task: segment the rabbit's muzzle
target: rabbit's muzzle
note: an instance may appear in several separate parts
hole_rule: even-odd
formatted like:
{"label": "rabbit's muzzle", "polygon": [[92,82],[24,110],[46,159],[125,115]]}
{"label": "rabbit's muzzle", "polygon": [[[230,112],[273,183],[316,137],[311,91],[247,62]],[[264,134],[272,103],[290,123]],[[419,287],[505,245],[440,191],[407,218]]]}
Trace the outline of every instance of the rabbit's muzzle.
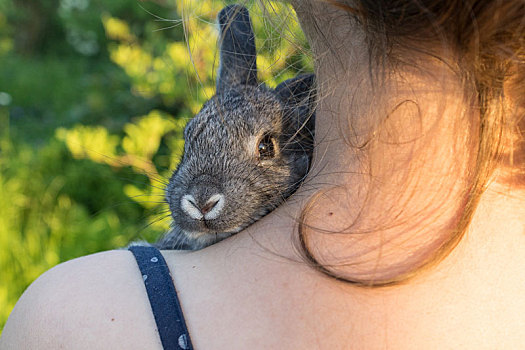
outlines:
{"label": "rabbit's muzzle", "polygon": [[201,174],[191,180],[190,184],[185,191],[181,194],[179,202],[180,213],[183,217],[183,221],[179,223],[188,229],[201,231],[205,232],[209,230],[214,231],[223,225],[225,206],[227,203],[227,197],[224,193],[224,188],[220,185],[216,176],[205,174]]}

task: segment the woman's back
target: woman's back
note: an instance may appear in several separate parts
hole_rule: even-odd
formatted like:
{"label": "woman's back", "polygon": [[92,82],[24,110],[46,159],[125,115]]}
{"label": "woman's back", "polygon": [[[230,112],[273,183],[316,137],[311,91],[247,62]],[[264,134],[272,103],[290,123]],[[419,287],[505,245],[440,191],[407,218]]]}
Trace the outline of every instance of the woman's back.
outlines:
{"label": "woman's back", "polygon": [[[522,199],[487,193],[473,222],[471,230],[451,255],[436,268],[402,285],[378,289],[356,287],[328,278],[300,262],[294,263],[276,253],[296,259],[287,229],[287,215],[275,213],[249,230],[203,251],[188,253],[169,251],[164,252],[175,282],[195,349],[259,349],[274,348],[297,349],[456,349],[463,348],[490,349],[499,348],[516,349],[525,344],[525,334],[521,331],[525,325],[524,310],[525,271],[519,262],[525,257],[524,203]],[[42,276],[28,291],[16,308],[4,332],[1,349],[113,348],[142,349],[161,348],[141,277],[130,252],[114,251],[81,258],[59,266]]]}

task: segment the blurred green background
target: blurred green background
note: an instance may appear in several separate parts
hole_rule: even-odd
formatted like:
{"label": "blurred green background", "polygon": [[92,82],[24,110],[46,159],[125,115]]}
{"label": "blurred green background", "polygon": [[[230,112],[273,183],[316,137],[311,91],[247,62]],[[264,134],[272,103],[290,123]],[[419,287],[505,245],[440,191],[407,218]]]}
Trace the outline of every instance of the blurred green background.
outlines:
{"label": "blurred green background", "polygon": [[[218,56],[216,52],[217,29],[214,24],[217,13],[227,2],[221,1],[43,0],[0,0],[0,331],[23,290],[38,276],[58,263],[91,253],[121,247],[136,239],[153,240],[169,227],[169,214],[163,202],[163,189],[181,154],[183,145],[182,131],[186,122],[214,92],[214,79]],[[272,86],[303,71],[311,71],[311,60],[304,53],[305,41],[289,7],[285,4],[267,2],[263,8],[245,1],[252,14],[257,39],[259,78]]]}

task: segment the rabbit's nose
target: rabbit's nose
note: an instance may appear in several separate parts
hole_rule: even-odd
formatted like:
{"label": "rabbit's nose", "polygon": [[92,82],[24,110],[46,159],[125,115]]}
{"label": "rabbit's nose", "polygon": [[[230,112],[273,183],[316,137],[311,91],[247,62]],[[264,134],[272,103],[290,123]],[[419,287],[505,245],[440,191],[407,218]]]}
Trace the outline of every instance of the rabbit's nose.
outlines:
{"label": "rabbit's nose", "polygon": [[200,209],[201,213],[205,215],[209,212],[218,204],[219,200],[211,199],[210,198]]}
{"label": "rabbit's nose", "polygon": [[187,215],[196,220],[211,220],[217,218],[222,210],[224,206],[225,200],[224,195],[220,194],[215,194],[211,196],[207,200],[203,205],[199,205],[198,201],[191,195],[184,195],[181,200],[181,208]]}

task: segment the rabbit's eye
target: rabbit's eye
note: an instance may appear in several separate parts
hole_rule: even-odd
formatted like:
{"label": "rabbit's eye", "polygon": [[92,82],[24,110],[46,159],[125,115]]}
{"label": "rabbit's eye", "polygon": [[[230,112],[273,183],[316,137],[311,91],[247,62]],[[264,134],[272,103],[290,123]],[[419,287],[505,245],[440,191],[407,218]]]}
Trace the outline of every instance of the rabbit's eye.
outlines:
{"label": "rabbit's eye", "polygon": [[264,160],[273,158],[275,155],[275,146],[274,139],[272,136],[268,135],[264,135],[260,141],[258,145],[258,151],[257,149],[259,161],[260,160]]}

